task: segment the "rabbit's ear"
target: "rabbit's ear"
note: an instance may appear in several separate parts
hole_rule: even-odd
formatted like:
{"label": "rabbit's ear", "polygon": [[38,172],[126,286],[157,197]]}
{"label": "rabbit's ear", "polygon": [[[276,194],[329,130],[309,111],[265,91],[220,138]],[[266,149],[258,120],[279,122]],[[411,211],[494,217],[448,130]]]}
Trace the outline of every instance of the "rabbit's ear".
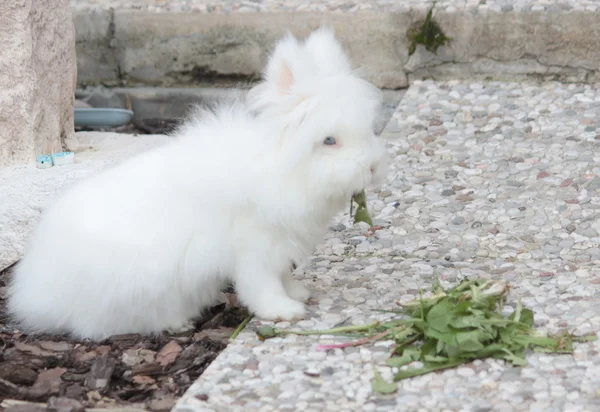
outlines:
{"label": "rabbit's ear", "polygon": [[279,41],[275,49],[268,62],[265,73],[265,81],[272,86],[282,94],[287,94],[297,80],[294,71],[294,67],[300,53],[300,47],[296,38],[289,34]]}
{"label": "rabbit's ear", "polygon": [[319,70],[319,74],[323,76],[329,76],[341,74],[347,74],[351,72],[352,68],[348,57],[340,43],[336,38],[334,30],[329,26],[322,26],[316,30],[306,39],[304,47],[307,54],[313,59]]}

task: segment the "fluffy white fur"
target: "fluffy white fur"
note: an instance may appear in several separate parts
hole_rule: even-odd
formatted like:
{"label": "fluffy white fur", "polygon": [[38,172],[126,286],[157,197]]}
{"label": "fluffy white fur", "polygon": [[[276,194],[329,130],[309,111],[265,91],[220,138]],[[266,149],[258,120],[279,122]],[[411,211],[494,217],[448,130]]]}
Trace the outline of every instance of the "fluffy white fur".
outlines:
{"label": "fluffy white fur", "polygon": [[[21,262],[17,266],[9,289],[8,312],[27,332],[69,333],[80,338],[101,339],[114,334],[137,332],[147,334],[180,327],[212,303],[226,280],[234,280],[240,301],[262,319],[292,319],[304,316],[309,291],[291,276],[291,262],[303,263],[325,232],[332,217],[348,206],[352,194],[375,183],[385,174],[386,156],[383,143],[373,133],[372,123],[380,104],[380,91],[354,75],[347,58],[330,29],[318,29],[303,44],[290,35],[279,42],[267,65],[263,82],[251,90],[246,99],[196,114],[176,132],[172,142],[68,187],[44,212]],[[325,137],[335,137],[337,145],[324,145]]]}

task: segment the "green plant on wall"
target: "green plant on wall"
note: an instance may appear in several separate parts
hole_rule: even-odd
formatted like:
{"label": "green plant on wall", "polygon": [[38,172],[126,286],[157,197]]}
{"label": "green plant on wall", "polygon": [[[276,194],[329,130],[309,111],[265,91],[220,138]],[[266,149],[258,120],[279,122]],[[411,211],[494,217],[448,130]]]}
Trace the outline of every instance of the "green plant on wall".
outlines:
{"label": "green plant on wall", "polygon": [[418,44],[423,45],[429,52],[436,53],[439,47],[448,43],[451,39],[444,34],[439,25],[433,18],[433,6],[427,14],[425,20],[409,30],[408,37],[410,42],[409,55],[412,55],[415,51]]}

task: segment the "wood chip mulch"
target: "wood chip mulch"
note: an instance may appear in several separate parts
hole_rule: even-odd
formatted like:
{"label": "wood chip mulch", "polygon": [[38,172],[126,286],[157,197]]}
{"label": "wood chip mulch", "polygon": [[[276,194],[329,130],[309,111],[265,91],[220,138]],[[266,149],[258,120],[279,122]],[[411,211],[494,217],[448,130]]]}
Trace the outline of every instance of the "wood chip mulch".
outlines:
{"label": "wood chip mulch", "polygon": [[223,293],[223,303],[212,308],[209,314],[196,321],[194,329],[175,335],[164,334],[151,338],[133,334],[113,336],[101,342],[79,341],[63,336],[40,335],[36,336],[27,336],[8,324],[3,317],[7,283],[9,271],[0,272],[0,411],[15,412],[57,411],[66,412],[78,412],[91,408],[100,409],[131,408],[150,411],[169,411],[177,400],[226,346],[231,335],[247,315],[247,311],[239,306],[231,288]]}

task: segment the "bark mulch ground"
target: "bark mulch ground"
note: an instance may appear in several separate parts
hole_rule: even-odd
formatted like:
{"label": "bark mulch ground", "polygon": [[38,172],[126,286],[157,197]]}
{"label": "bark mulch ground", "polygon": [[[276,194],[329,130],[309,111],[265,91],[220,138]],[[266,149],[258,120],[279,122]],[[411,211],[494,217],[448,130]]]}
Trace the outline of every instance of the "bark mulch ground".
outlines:
{"label": "bark mulch ground", "polygon": [[156,337],[146,337],[135,334],[113,336],[101,342],[80,341],[64,336],[39,335],[27,337],[3,318],[7,282],[10,274],[8,270],[0,273],[0,411],[15,412],[53,411],[70,412],[81,411],[91,408],[97,409],[132,408],[153,411],[169,411],[176,401],[226,346],[231,335],[247,315],[247,311],[239,306],[231,288],[223,293],[223,303],[212,308],[209,314],[196,321],[194,329],[175,335],[164,333]]}

